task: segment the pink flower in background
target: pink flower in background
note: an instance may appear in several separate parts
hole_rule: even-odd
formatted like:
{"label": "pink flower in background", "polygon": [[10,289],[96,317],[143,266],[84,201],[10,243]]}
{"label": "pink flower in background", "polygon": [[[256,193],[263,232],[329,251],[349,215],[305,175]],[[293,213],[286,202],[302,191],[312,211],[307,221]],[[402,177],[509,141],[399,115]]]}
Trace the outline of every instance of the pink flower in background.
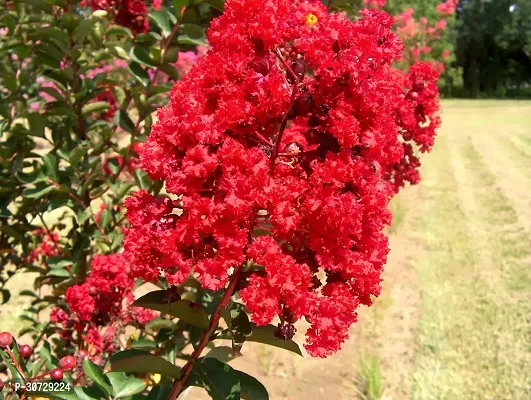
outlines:
{"label": "pink flower in background", "polygon": [[113,63],[115,69],[124,69],[128,67],[128,62],[124,60],[120,59],[117,59],[113,61],[114,65]]}
{"label": "pink flower in background", "polygon": [[439,62],[437,65],[437,68],[440,73],[444,73],[445,71],[445,66],[443,62]]}
{"label": "pink flower in background", "polygon": [[199,56],[196,52],[190,51],[183,52],[179,52],[178,59],[175,65],[176,69],[177,68],[181,75],[186,74],[198,60]]}
{"label": "pink flower in background", "polygon": [[420,23],[423,25],[427,25],[428,22],[426,18],[425,17],[421,17],[420,19]]}
{"label": "pink flower in background", "polygon": [[388,0],[363,0],[363,4],[370,7],[378,8],[382,8],[386,5],[387,1]]}
{"label": "pink flower in background", "polygon": [[445,49],[442,54],[442,56],[444,59],[448,59],[450,56],[450,51],[449,49]]}
{"label": "pink flower in background", "polygon": [[411,48],[411,52],[414,59],[416,60],[420,57],[421,51],[420,47],[414,46]]}
{"label": "pink flower in background", "polygon": [[457,7],[458,1],[459,0],[448,0],[443,3],[441,3],[436,6],[436,10],[440,13],[444,15],[452,15],[455,11]]}
{"label": "pink flower in background", "polygon": [[427,46],[423,46],[422,50],[424,54],[428,54],[431,50],[431,47]]}
{"label": "pink flower in background", "polygon": [[0,37],[2,37],[6,36],[8,32],[8,28],[0,28]]}
{"label": "pink flower in background", "polygon": [[[37,78],[37,83],[43,88],[51,88],[57,90],[59,93],[60,91],[56,84],[50,81],[46,81],[44,77],[41,77]],[[39,94],[43,101],[48,102],[56,101],[55,100],[55,98],[47,93],[43,91],[40,91]]]}
{"label": "pink flower in background", "polygon": [[436,24],[435,26],[437,29],[444,30],[447,26],[447,21],[445,20],[439,20]]}
{"label": "pink flower in background", "polygon": [[159,10],[162,4],[162,0],[153,0],[153,7],[155,10]]}

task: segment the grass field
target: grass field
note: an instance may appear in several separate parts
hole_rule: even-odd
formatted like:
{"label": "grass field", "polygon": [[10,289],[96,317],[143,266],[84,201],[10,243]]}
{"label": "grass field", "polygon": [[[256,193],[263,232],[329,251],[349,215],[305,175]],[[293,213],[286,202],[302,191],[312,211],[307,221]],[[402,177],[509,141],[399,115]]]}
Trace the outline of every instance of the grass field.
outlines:
{"label": "grass field", "polygon": [[[361,399],[531,399],[531,102],[501,101],[443,101],[443,126],[433,151],[423,159],[421,185],[404,190],[392,205],[396,223],[391,229],[391,253],[384,277],[383,292],[373,308],[361,310],[359,322],[352,330],[352,337],[341,352],[325,360],[299,357],[247,343],[243,350],[244,356],[233,361],[234,366],[258,377],[269,388],[271,400],[324,399],[342,400]],[[2,309],[2,330],[12,325],[12,319],[23,307],[15,295],[13,304]],[[187,392],[187,399],[205,398],[197,392]]]}

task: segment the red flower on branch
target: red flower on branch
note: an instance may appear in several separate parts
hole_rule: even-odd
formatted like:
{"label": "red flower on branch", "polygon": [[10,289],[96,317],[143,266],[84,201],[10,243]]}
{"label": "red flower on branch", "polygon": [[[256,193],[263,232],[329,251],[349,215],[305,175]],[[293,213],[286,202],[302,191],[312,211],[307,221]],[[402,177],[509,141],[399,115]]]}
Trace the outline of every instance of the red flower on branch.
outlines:
{"label": "red flower on branch", "polygon": [[154,282],[162,274],[171,284],[180,284],[191,274],[210,290],[222,289],[231,278],[232,268],[245,262],[252,266],[243,274],[238,288],[255,324],[269,324],[277,314],[282,321],[277,335],[288,338],[294,333],[293,323],[304,317],[311,325],[307,333],[306,348],[311,355],[324,357],[336,351],[347,337],[359,304],[370,305],[380,291],[381,275],[388,251],[388,240],[382,229],[392,221],[387,202],[406,182],[417,183],[419,162],[412,149],[415,145],[421,152],[430,150],[438,124],[437,73],[428,63],[415,64],[407,74],[391,67],[405,48],[390,29],[394,21],[385,11],[363,10],[361,19],[351,21],[342,14],[330,14],[319,1],[272,0],[264,4],[249,0],[228,0],[223,15],[212,23],[208,38],[212,48],[173,89],[170,104],[159,111],[158,120],[141,153],[142,164],[154,179],[164,179],[170,198],[139,191],[126,202],[128,218],[132,226],[126,232],[125,248],[132,256],[132,275]]}

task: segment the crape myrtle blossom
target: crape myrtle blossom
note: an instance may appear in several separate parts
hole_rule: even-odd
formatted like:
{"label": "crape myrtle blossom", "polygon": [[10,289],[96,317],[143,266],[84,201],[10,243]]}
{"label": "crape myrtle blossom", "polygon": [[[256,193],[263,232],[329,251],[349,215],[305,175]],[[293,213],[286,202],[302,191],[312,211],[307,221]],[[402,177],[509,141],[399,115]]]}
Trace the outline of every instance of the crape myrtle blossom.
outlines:
{"label": "crape myrtle blossom", "polygon": [[115,351],[119,346],[117,339],[117,334],[122,333],[124,327],[128,324],[143,326],[157,315],[151,310],[131,306],[134,300],[133,290],[135,280],[130,271],[130,256],[126,253],[120,253],[109,255],[97,255],[92,258],[90,275],[83,283],[69,287],[66,293],[66,300],[69,312],[59,308],[52,309],[51,320],[62,325],[61,337],[68,340],[75,331],[86,336],[89,344],[98,352]]}
{"label": "crape myrtle blossom", "polygon": [[326,357],[339,349],[356,317],[357,305],[370,305],[380,291],[381,274],[388,254],[388,239],[382,229],[392,221],[387,202],[406,182],[417,183],[419,162],[413,148],[428,152],[433,144],[438,118],[437,72],[427,63],[416,63],[406,74],[392,67],[405,48],[391,29],[394,20],[382,10],[362,10],[360,19],[351,22],[344,14],[329,13],[320,1],[296,0],[273,0],[263,3],[250,0],[227,0],[223,15],[214,21],[207,35],[212,49],[174,87],[169,104],[158,111],[158,120],[142,151],[141,162],[152,178],[164,180],[168,196],[154,196],[141,190],[125,202],[131,227],[126,230],[125,248],[131,255],[132,275],[153,282],[163,275],[170,284],[179,285],[191,274],[205,287],[216,291],[225,287],[235,267],[245,265],[237,287],[254,323],[263,325],[280,316],[277,335],[286,339],[293,337],[295,321],[303,318],[310,323],[305,347],[312,356]]}

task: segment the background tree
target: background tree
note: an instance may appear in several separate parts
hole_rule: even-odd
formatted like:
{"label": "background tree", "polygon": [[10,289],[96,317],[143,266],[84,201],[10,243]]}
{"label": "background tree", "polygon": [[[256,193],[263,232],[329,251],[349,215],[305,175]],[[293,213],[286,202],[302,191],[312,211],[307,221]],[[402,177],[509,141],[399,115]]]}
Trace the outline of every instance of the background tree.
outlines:
{"label": "background tree", "polygon": [[504,97],[512,92],[520,93],[529,83],[531,79],[531,0],[501,0],[497,1],[475,0],[462,0],[458,12],[458,22],[456,28],[457,62],[463,69],[463,74],[465,94],[473,97],[486,96]]}

